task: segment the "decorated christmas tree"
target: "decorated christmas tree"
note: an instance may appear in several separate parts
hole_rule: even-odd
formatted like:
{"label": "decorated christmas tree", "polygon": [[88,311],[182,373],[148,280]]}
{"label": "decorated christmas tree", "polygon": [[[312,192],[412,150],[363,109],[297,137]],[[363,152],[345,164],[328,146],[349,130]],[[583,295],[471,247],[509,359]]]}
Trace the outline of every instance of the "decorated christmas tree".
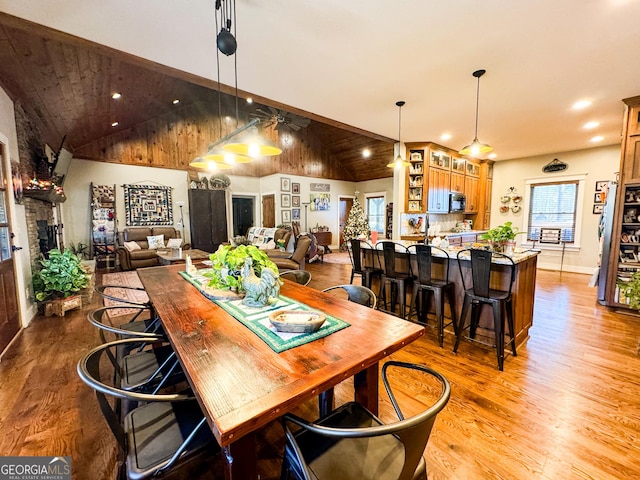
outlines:
{"label": "decorated christmas tree", "polygon": [[366,216],[361,206],[357,197],[356,197],[347,219],[343,232],[343,236],[346,242],[361,236],[368,238],[370,234],[370,227]]}

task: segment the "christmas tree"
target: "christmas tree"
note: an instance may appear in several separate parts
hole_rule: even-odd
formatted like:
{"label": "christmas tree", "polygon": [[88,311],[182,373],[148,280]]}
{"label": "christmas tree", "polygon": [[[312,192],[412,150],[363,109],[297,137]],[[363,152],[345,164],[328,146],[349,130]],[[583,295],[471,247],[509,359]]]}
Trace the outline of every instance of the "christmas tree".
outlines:
{"label": "christmas tree", "polygon": [[355,239],[361,236],[369,237],[370,233],[370,227],[366,216],[361,206],[357,197],[356,197],[347,219],[343,232],[343,236],[346,242],[350,241],[351,239]]}

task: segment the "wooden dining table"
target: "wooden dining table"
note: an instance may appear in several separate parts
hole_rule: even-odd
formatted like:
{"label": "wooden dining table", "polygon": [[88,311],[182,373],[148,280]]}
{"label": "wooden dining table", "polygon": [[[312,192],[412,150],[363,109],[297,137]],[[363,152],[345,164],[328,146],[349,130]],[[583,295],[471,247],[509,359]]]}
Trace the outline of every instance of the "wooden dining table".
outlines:
{"label": "wooden dining table", "polygon": [[175,350],[194,393],[223,452],[225,478],[236,480],[258,478],[255,432],[270,422],[350,377],[354,377],[354,398],[374,413],[378,412],[378,362],[423,335],[424,327],[317,290],[285,280],[280,294],[314,309],[348,322],[350,326],[324,337],[277,354],[256,334],[202,294],[179,274],[185,265],[174,265],[139,269],[138,274]]}

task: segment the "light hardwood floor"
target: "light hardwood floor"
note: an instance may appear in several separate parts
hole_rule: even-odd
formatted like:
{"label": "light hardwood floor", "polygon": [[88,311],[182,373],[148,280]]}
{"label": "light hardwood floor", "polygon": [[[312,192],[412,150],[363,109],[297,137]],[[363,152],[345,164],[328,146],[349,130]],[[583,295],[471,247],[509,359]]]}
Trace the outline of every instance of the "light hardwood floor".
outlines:
{"label": "light hardwood floor", "polygon": [[[497,370],[494,350],[463,341],[456,356],[451,351],[454,337],[447,335],[444,349],[439,349],[434,329],[428,328],[425,336],[393,356],[397,359],[425,363],[445,374],[452,384],[452,398],[437,420],[425,454],[430,479],[640,479],[640,317],[618,313],[596,304],[595,289],[587,287],[588,276],[539,270],[537,283],[534,325],[529,340],[516,357],[506,357],[504,373]],[[98,335],[79,310],[62,317],[37,317],[13,344],[0,363],[0,455],[72,455],[74,479],[114,478],[116,445],[99,412],[93,393],[78,380],[74,365],[83,353],[100,342]],[[280,425],[276,422],[261,431],[258,456],[261,479],[276,479],[279,475],[282,434]],[[326,263],[307,265],[313,276],[311,286],[320,289],[339,283],[348,283],[350,266]],[[351,393],[349,382],[336,388],[337,402],[346,401]],[[381,399],[381,417],[392,420],[387,400]],[[408,382],[404,388],[408,397],[414,395],[416,386]],[[316,405],[310,405],[303,413],[313,419]],[[208,478],[218,478],[213,472]]]}

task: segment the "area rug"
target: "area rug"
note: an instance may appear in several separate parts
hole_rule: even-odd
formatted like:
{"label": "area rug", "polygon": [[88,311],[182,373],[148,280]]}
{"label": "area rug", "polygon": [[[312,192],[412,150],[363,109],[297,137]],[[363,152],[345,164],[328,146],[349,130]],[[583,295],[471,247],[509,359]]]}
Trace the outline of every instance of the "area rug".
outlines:
{"label": "area rug", "polygon": [[343,264],[350,264],[351,262],[349,256],[347,252],[334,252],[330,253],[324,253],[324,263]]}
{"label": "area rug", "polygon": [[[143,286],[136,271],[124,272],[107,273],[102,276],[102,285],[114,285],[114,288],[109,288],[106,293],[112,296],[124,299],[133,302],[143,303],[149,300],[146,292],[132,290],[125,288],[119,288],[117,286],[142,288]],[[139,311],[133,308],[123,308],[110,312],[110,317],[128,315]],[[128,304],[104,298],[104,306],[129,306]]]}

